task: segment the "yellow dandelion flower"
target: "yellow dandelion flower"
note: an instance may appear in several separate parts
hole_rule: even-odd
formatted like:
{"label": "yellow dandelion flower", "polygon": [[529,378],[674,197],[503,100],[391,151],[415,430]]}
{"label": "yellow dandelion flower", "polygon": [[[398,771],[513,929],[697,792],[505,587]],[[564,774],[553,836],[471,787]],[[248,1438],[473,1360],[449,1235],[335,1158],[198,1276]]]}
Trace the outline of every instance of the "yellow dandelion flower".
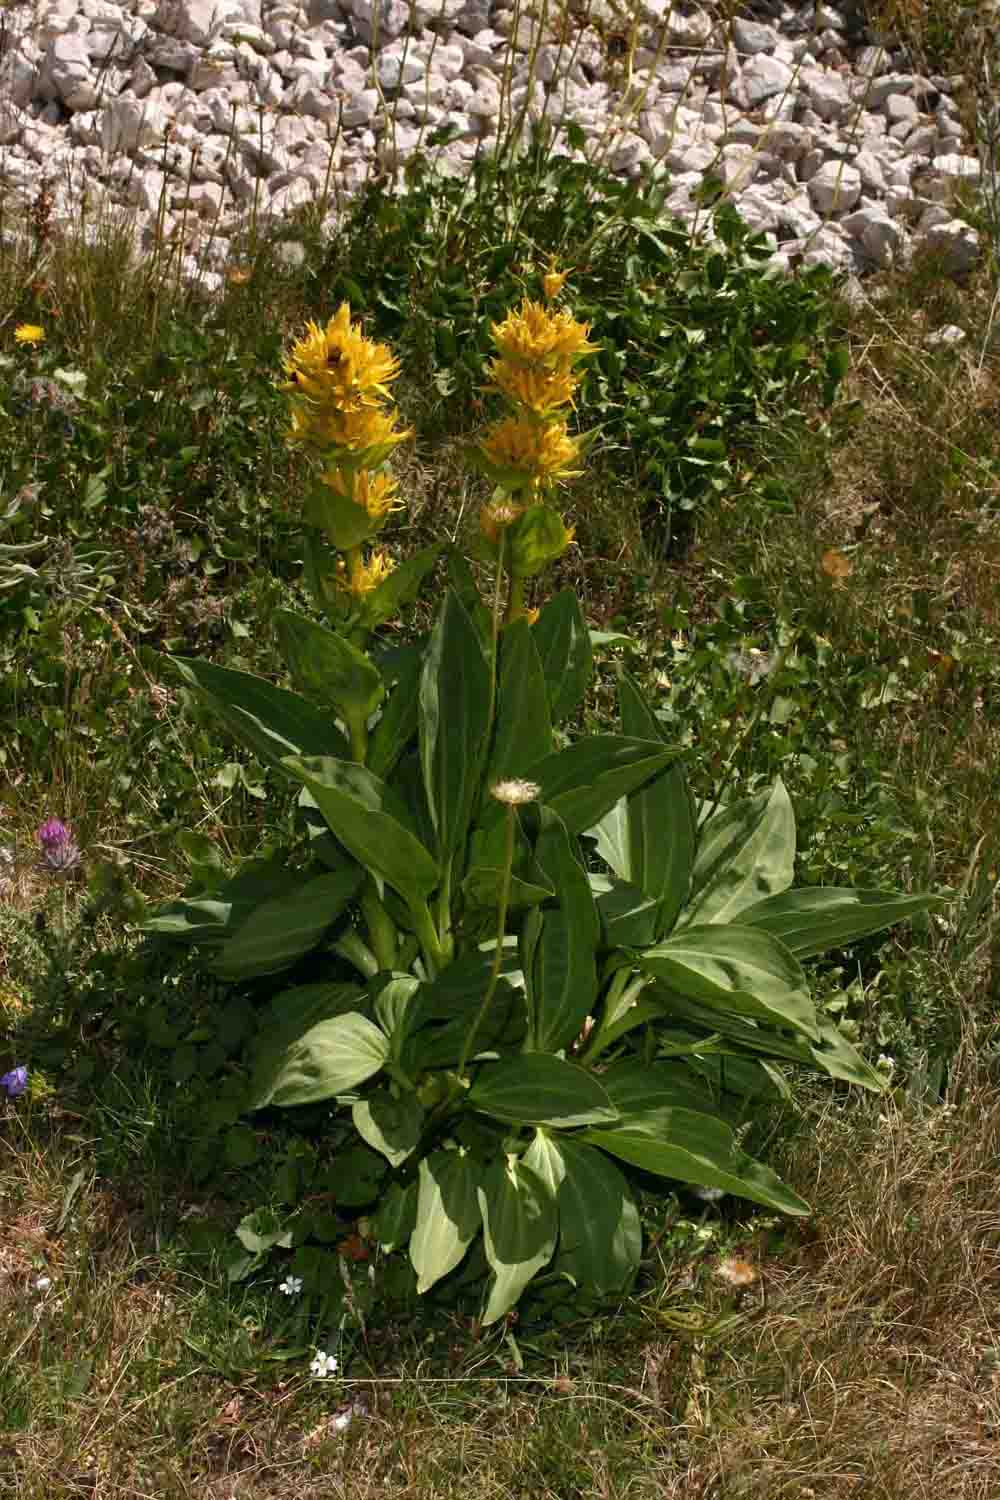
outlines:
{"label": "yellow dandelion flower", "polygon": [[304,395],[315,401],[334,405],[344,410],[376,402],[389,396],[389,383],[399,374],[399,363],[386,345],[365,338],[358,325],[351,323],[349,303],[344,302],[324,328],[313,322],[307,323],[306,336],[296,342],[282,363],[289,378],[284,388]]}
{"label": "yellow dandelion flower", "polygon": [[493,386],[513,402],[539,415],[544,415],[572,402],[580,379],[573,373],[569,360],[559,360],[550,367],[537,368],[514,363],[506,358],[492,361],[488,372]]}
{"label": "yellow dandelion flower", "polygon": [[404,509],[402,502],[397,499],[397,482],[384,471],[372,474],[365,470],[359,472],[338,468],[323,473],[322,482],[341,497],[349,500],[363,509],[373,521],[382,522],[390,513]]}
{"label": "yellow dandelion flower", "polygon": [[573,467],[578,458],[581,440],[570,436],[563,422],[541,424],[521,416],[506,419],[494,427],[482,444],[481,449],[489,463],[500,469],[517,471],[523,478],[523,483],[536,489],[577,476],[583,471]]}
{"label": "yellow dandelion flower", "polygon": [[526,298],[518,310],[509,314],[503,322],[491,324],[491,335],[500,353],[512,361],[532,365],[542,364],[556,360],[576,359],[594,351],[598,346],[588,342],[589,325],[578,323],[568,310],[549,309]]}
{"label": "yellow dandelion flower", "polygon": [[380,585],[395,570],[395,563],[382,551],[373,551],[366,562],[359,560],[348,567],[342,558],[337,565],[336,580],[341,588],[358,598],[362,598]]}
{"label": "yellow dandelion flower", "polygon": [[14,341],[20,344],[32,346],[43,342],[46,336],[44,328],[39,325],[24,323],[17,326],[14,331]]}

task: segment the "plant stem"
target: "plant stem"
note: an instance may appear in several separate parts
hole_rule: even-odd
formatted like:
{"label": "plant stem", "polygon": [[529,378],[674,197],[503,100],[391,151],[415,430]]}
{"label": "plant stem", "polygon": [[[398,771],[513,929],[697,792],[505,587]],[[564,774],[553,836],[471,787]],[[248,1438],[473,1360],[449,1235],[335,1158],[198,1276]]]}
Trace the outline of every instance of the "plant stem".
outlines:
{"label": "plant stem", "polygon": [[373,877],[369,874],[366,879],[359,898],[359,905],[368,927],[370,946],[381,970],[392,970],[396,968],[397,948],[397,936],[395,926],[388,915],[380,897]]}
{"label": "plant stem", "polygon": [[433,978],[446,964],[450,955],[440,941],[429,907],[425,901],[410,907],[415,932],[419,941],[429,978]]}
{"label": "plant stem", "polygon": [[525,579],[522,575],[511,573],[510,583],[505,620],[505,624],[509,625],[525,613],[524,597],[525,593]]}
{"label": "plant stem", "polygon": [[380,966],[376,956],[355,930],[346,933],[333,944],[334,951],[352,965],[366,979],[372,978],[379,970]]}
{"label": "plant stem", "polygon": [[473,1044],[495,994],[503,961],[505,936],[511,884],[515,836],[515,807],[506,806],[504,861],[498,916],[495,952],[489,980],[481,1006],[465,1039],[456,1072],[460,1081],[463,1077],[468,1060],[472,1052]]}

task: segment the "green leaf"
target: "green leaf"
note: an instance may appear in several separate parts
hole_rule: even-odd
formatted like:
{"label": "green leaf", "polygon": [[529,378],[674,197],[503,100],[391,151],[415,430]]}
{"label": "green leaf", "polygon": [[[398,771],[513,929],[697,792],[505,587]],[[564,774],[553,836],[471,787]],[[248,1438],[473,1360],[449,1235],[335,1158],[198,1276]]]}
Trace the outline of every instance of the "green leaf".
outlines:
{"label": "green leaf", "polygon": [[483,1064],[466,1096],[471,1107],[497,1119],[517,1124],[551,1125],[564,1128],[616,1119],[616,1111],[599,1080],[579,1065],[542,1053],[528,1053]]}
{"label": "green leaf", "polygon": [[[688,898],[695,858],[696,828],[694,809],[684,769],[679,763],[667,767],[626,798],[627,851],[628,869],[615,871],[658,903],[656,935],[670,931]],[[623,672],[618,686],[624,735],[656,741],[663,738],[659,723],[642,698],[632,679]]]}
{"label": "green leaf", "polygon": [[260,1208],[244,1216],[235,1232],[237,1237],[244,1248],[254,1254],[260,1254],[275,1247],[290,1248],[294,1236],[271,1208]]}
{"label": "green leaf", "polygon": [[195,659],[167,657],[184,681],[206,705],[212,709],[233,735],[265,763],[288,774],[283,758],[290,755],[346,757],[349,753],[348,742],[328,716],[299,695],[276,687],[264,679]]}
{"label": "green leaf", "polygon": [[420,1163],[416,1223],[411,1236],[409,1249],[410,1259],[418,1278],[417,1294],[424,1294],[439,1280],[458,1266],[480,1227],[481,1214],[477,1193],[481,1175],[479,1167],[467,1153],[461,1151],[438,1151]]}
{"label": "green leaf", "polygon": [[535,504],[528,507],[509,528],[507,560],[511,571],[521,577],[535,576],[565,553],[571,541],[571,535],[559,513],[544,504]]}
{"label": "green leaf", "polygon": [[252,1108],[257,1109],[270,1105],[284,1107],[321,1101],[341,1095],[365,1081],[381,1069],[389,1054],[388,1040],[380,1029],[360,1014],[350,1013],[319,1022],[275,1057],[263,1056]]}
{"label": "green leaf", "polygon": [[432,856],[401,820],[405,813],[386,784],[364,768],[352,762],[322,756],[308,759],[292,757],[285,761],[285,768],[306,786],[334,834],[361,865],[391,885],[407,903],[423,902],[438,883],[439,873]]}
{"label": "green leaf", "polygon": [[586,872],[580,863],[562,821],[550,808],[539,809],[541,828],[535,847],[535,859],[558,894],[559,907],[543,911],[541,930],[533,947],[533,963],[526,977],[530,1016],[528,1049],[540,1052],[557,1052],[569,1046],[579,1034],[585,1019],[596,1006],[598,987],[596,952],[600,937],[600,923]]}
{"label": "green leaf", "polygon": [[358,985],[352,983],[318,982],[284,989],[275,995],[261,1015],[258,1039],[274,1051],[301,1037],[318,1022],[360,1010],[364,1002],[364,993]]}
{"label": "green leaf", "polygon": [[390,1039],[393,1055],[398,1056],[400,1046],[409,1029],[411,1016],[414,1008],[414,998],[420,988],[420,981],[413,976],[397,975],[387,980],[379,991],[374,1004],[375,1015],[380,1027]]}
{"label": "green leaf", "polygon": [[418,1182],[414,1180],[406,1184],[391,1183],[383,1196],[371,1221],[371,1232],[383,1251],[387,1254],[399,1249],[406,1244],[416,1223],[418,1194]]}
{"label": "green leaf", "polygon": [[[505,878],[507,851],[506,815],[497,803],[491,799],[484,810],[482,825],[473,830],[469,845],[468,870],[462,884],[463,895],[469,906],[495,910],[499,903]],[[515,816],[514,843],[511,880],[508,900],[511,911],[552,898],[556,890],[548,881],[522,831],[520,819]]]}
{"label": "green leaf", "polygon": [[379,1089],[353,1105],[352,1115],[354,1126],[365,1142],[386,1157],[392,1167],[398,1167],[412,1153],[419,1141],[425,1113],[413,1094],[404,1094],[397,1098],[387,1089]]}
{"label": "green leaf", "polygon": [[578,834],[595,826],[610,808],[623,796],[634,790],[666,767],[678,752],[650,742],[610,735],[593,735],[579,740],[530,767],[530,779],[541,786],[540,801],[552,808],[562,819],[570,834]]}
{"label": "green leaf", "polygon": [[448,861],[463,843],[478,793],[487,750],[490,708],[490,673],[475,627],[455,594],[450,591],[429,642],[421,685],[420,708],[420,747],[425,788],[437,837],[437,849],[442,861]]}
{"label": "green leaf", "polygon": [[792,1029],[818,1041],[819,1033],[806,979],[798,961],[780,942],[758,928],[729,923],[686,927],[655,947],[637,952],[634,963],[644,972],[662,980],[674,992],[710,1008]]}
{"label": "green leaf", "polygon": [[224,981],[235,982],[276,973],[290,966],[315,947],[357,893],[363,877],[360,867],[352,866],[339,872],[318,876],[282,895],[265,902],[251,912],[244,923],[222,947],[209,966],[211,972]]}
{"label": "green leaf", "polygon": [[624,1177],[602,1152],[567,1135],[553,1136],[540,1129],[522,1160],[555,1193],[559,1218],[559,1239],[553,1271],[569,1276],[580,1289],[602,1296],[625,1290],[639,1266],[642,1246],[642,1232],[639,1214]]}
{"label": "green leaf", "polygon": [[326,628],[290,611],[279,610],[274,618],[282,651],[297,685],[309,696],[333,707],[347,720],[362,718],[366,721],[382,701],[385,691],[381,675],[369,659],[347,640]]}
{"label": "green leaf", "polygon": [[[629,1115],[643,1114],[651,1109],[673,1106],[699,1111],[709,1111],[715,1107],[709,1088],[683,1064],[655,1061],[647,1064],[633,1058],[624,1058],[608,1066],[601,1075],[601,1080],[624,1122]],[[693,1038],[691,1045],[692,1052],[698,1043]]]}
{"label": "green leaf", "polygon": [[591,886],[596,895],[596,906],[600,918],[604,947],[611,948],[646,947],[656,940],[660,923],[660,904],[643,893],[638,887],[616,879],[607,880],[600,876],[590,876]]}
{"label": "green leaf", "polygon": [[645,1171],[671,1179],[719,1189],[789,1214],[803,1216],[811,1212],[807,1204],[785,1186],[771,1170],[751,1158],[737,1147],[731,1129],[721,1120],[693,1110],[665,1106],[630,1115],[618,1130],[587,1130],[584,1140]]}
{"label": "green leaf", "polygon": [[403,606],[415,598],[424,580],[435,566],[444,549],[443,544],[433,544],[420,550],[395,567],[362,601],[362,614],[367,628],[373,629],[396,616]]}
{"label": "green leaf", "polygon": [[523,777],[528,768],[552,752],[552,727],[543,668],[527,620],[522,618],[508,626],[502,637],[495,741],[488,779],[490,784],[503,779]]}
{"label": "green leaf", "polygon": [[712,815],[700,830],[692,880],[692,897],[682,917],[683,923],[728,923],[747,908],[790,887],[794,875],[795,827],[793,810],[786,789],[779,778],[770,792],[728,805]]}
{"label": "green leaf", "polygon": [[931,894],[906,895],[888,891],[830,887],[787,890],[743,910],[741,921],[765,931],[782,942],[799,959],[811,958],[836,947],[843,947],[923,911],[946,904]]}
{"label": "green leaf", "polygon": [[525,1287],[537,1271],[550,1260],[555,1248],[557,1229],[556,1205],[552,1193],[536,1173],[514,1156],[489,1168],[483,1185],[478,1191],[483,1223],[486,1258],[495,1275],[482,1321],[488,1326],[506,1314],[516,1303]]}
{"label": "green leaf", "polygon": [[379,529],[379,523],[373,520],[365,507],[333,489],[317,477],[307,492],[304,505],[304,515],[309,524],[323,533],[338,551],[348,551],[371,539]]}
{"label": "green leaf", "polygon": [[887,1086],[887,1080],[867,1063],[832,1021],[821,1020],[819,1024],[820,1045],[810,1045],[810,1051],[815,1064],[829,1076],[878,1092],[884,1092]]}
{"label": "green leaf", "polygon": [[370,738],[367,762],[368,769],[383,779],[387,779],[417,732],[421,674],[424,660],[418,650],[406,655],[395,671],[396,683],[389,694]]}
{"label": "green leaf", "polygon": [[590,682],[592,671],[592,651],[590,637],[575,591],[567,588],[556,595],[544,605],[531,630],[541,663],[548,692],[552,723],[559,723],[569,717],[583,700]]}
{"label": "green leaf", "polygon": [[[330,1175],[330,1182],[336,1202],[341,1207],[360,1208],[372,1203],[380,1194],[381,1185],[386,1173],[386,1165],[381,1156],[365,1145],[358,1143],[349,1149],[339,1151],[336,1156],[335,1165]],[[325,1237],[334,1238],[337,1232],[335,1228]]]}

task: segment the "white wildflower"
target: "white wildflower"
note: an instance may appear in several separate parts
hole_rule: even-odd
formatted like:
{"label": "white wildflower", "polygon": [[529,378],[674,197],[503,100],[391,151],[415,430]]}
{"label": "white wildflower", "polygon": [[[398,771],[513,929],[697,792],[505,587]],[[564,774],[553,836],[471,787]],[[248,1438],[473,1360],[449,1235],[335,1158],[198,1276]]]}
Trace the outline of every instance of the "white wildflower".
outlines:
{"label": "white wildflower", "polygon": [[519,779],[508,779],[497,782],[491,789],[491,795],[497,800],[509,806],[523,805],[537,800],[541,793],[541,787],[536,783]]}
{"label": "white wildflower", "polygon": [[292,1297],[299,1295],[303,1287],[303,1282],[302,1278],[290,1275],[279,1284],[278,1290],[285,1296]]}
{"label": "white wildflower", "polygon": [[310,1371],[313,1376],[319,1379],[329,1378],[336,1374],[338,1367],[338,1362],[337,1358],[322,1351],[318,1350],[310,1366]]}

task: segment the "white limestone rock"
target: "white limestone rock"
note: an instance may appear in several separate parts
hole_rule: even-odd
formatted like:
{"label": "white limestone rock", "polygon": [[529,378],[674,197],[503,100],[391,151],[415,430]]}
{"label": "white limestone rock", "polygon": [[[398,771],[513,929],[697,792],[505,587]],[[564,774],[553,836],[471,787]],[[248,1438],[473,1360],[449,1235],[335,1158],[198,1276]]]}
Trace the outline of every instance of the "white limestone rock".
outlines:
{"label": "white limestone rock", "polygon": [[861,194],[861,177],[857,168],[847,163],[833,160],[826,162],[810,179],[808,185],[809,198],[814,210],[821,215],[846,212],[856,204]]}

